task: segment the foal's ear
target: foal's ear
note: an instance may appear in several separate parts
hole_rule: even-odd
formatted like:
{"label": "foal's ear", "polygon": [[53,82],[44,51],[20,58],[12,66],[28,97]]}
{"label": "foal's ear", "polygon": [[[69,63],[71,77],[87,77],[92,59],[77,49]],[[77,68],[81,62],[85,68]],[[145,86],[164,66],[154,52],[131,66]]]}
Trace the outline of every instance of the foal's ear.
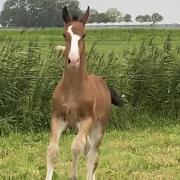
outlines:
{"label": "foal's ear", "polygon": [[70,17],[66,6],[65,6],[62,11],[62,17],[66,25],[69,21],[71,21],[71,17]]}
{"label": "foal's ear", "polygon": [[88,19],[90,12],[90,10],[89,5],[86,11],[79,20],[81,22],[85,25]]}

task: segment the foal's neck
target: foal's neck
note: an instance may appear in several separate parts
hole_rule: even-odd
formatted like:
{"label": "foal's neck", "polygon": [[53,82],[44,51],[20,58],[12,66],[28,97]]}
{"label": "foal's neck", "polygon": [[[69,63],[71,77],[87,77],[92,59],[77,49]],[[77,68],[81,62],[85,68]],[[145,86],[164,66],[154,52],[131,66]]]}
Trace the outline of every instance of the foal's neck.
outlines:
{"label": "foal's neck", "polygon": [[73,88],[75,90],[78,88],[82,88],[82,87],[85,83],[87,80],[88,75],[87,72],[85,56],[85,52],[82,52],[80,56],[80,63],[79,68],[71,68],[67,67],[67,63],[65,66],[64,71],[64,79],[63,77],[64,83],[67,87],[68,85],[68,88]]}

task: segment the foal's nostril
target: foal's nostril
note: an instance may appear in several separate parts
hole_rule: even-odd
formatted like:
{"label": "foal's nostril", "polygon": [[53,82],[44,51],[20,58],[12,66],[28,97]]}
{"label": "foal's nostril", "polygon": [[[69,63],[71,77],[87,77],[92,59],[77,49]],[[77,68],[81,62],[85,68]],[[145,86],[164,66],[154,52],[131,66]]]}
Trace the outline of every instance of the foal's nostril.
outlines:
{"label": "foal's nostril", "polygon": [[77,60],[71,60],[69,57],[67,62],[69,66],[78,66],[80,59],[79,61],[79,57]]}
{"label": "foal's nostril", "polygon": [[70,58],[69,60],[68,58],[68,64],[72,63],[71,62]]}

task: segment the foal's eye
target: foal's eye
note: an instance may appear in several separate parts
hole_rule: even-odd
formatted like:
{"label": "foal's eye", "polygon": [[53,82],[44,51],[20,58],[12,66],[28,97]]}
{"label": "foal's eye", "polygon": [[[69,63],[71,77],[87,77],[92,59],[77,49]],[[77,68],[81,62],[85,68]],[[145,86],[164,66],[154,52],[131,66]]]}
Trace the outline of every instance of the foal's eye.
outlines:
{"label": "foal's eye", "polygon": [[85,34],[82,36],[83,40],[86,36],[86,34]]}
{"label": "foal's eye", "polygon": [[64,32],[63,35],[64,39],[66,36]]}

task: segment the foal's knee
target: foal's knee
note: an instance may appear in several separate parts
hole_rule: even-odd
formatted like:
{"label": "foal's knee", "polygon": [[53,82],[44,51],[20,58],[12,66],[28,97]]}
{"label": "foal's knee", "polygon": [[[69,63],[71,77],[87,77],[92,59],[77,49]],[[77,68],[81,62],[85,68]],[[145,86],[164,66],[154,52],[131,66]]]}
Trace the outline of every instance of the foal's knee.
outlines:
{"label": "foal's knee", "polygon": [[59,150],[59,146],[55,144],[52,144],[50,143],[47,149],[47,162],[53,165],[57,165],[56,164],[58,160]]}

